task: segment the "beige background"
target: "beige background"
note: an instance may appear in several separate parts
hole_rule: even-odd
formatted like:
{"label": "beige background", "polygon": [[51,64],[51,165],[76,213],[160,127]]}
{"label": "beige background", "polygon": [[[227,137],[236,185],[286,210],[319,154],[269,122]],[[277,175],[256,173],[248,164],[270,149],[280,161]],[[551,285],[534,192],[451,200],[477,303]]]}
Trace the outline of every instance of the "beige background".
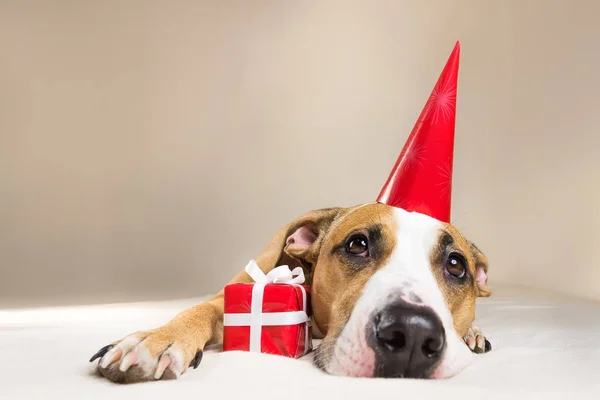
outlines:
{"label": "beige background", "polygon": [[0,306],[109,302],[194,296],[216,291],[256,253],[280,225],[310,209],[374,200],[456,40],[462,43],[454,182],[454,222],[487,253],[491,261],[490,284],[511,281],[600,299],[600,211],[599,157],[600,95],[600,3],[593,0],[349,1],[4,1],[0,1]]}

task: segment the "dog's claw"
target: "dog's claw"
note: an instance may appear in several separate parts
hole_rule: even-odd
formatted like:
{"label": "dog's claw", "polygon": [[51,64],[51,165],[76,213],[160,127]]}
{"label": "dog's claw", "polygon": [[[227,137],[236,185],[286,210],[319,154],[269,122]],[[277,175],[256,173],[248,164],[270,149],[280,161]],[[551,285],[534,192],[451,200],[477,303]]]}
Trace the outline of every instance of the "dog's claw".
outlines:
{"label": "dog's claw", "polygon": [[484,352],[486,352],[486,353],[492,350],[492,346],[490,342],[486,339],[485,340],[485,345]]}
{"label": "dog's claw", "polygon": [[189,367],[193,367],[195,369],[198,367],[201,361],[203,356],[203,352],[202,350],[198,350],[195,356],[191,362]]}
{"label": "dog's claw", "polygon": [[111,344],[101,348],[101,349],[90,358],[89,362],[92,362],[97,359],[102,357],[115,346],[112,344]]}

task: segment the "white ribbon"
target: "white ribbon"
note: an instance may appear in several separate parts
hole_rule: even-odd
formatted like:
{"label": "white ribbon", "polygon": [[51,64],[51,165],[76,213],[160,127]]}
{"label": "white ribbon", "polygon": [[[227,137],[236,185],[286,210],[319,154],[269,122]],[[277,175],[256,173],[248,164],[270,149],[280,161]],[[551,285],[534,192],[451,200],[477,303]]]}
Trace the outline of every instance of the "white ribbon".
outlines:
{"label": "white ribbon", "polygon": [[[310,339],[308,333],[308,328],[309,318],[306,312],[307,308],[307,297],[305,289],[301,284],[305,282],[305,276],[301,267],[297,267],[292,270],[286,265],[282,265],[272,269],[269,273],[265,274],[253,259],[246,265],[245,270],[255,282],[252,292],[251,311],[249,314],[243,314],[235,313],[233,314],[225,313],[223,322],[224,326],[250,326],[250,336],[249,351],[254,352],[261,352],[261,342],[262,326],[270,326],[293,325],[306,323],[305,332],[305,338],[304,355],[309,351]],[[264,289],[267,284],[287,284],[296,286],[300,288],[303,295],[303,311],[298,311],[286,312],[262,313],[262,308]]]}

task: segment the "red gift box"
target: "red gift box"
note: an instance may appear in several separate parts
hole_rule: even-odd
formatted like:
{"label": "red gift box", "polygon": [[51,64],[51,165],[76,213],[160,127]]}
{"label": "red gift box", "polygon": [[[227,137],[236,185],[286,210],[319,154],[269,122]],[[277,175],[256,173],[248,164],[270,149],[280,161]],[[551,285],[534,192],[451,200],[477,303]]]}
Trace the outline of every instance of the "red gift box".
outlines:
{"label": "red gift box", "polygon": [[255,262],[251,261],[246,267],[246,271],[254,279],[255,283],[238,283],[225,285],[224,292],[223,351],[246,351],[272,354],[295,358],[299,358],[312,350],[312,331],[310,321],[310,287],[303,285],[304,277],[301,267],[292,271],[286,266],[279,266],[265,275]]}

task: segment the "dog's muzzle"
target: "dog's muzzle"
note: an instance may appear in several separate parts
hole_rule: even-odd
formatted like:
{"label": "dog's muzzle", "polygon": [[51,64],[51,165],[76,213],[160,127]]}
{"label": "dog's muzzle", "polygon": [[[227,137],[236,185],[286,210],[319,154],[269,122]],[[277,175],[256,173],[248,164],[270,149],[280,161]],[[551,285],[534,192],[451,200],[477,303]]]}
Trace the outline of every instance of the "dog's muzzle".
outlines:
{"label": "dog's muzzle", "polygon": [[446,345],[445,331],[441,320],[431,308],[403,302],[395,302],[374,313],[371,319],[371,323],[367,324],[366,341],[376,354],[376,367],[375,376],[384,377],[427,378],[441,361]]}

